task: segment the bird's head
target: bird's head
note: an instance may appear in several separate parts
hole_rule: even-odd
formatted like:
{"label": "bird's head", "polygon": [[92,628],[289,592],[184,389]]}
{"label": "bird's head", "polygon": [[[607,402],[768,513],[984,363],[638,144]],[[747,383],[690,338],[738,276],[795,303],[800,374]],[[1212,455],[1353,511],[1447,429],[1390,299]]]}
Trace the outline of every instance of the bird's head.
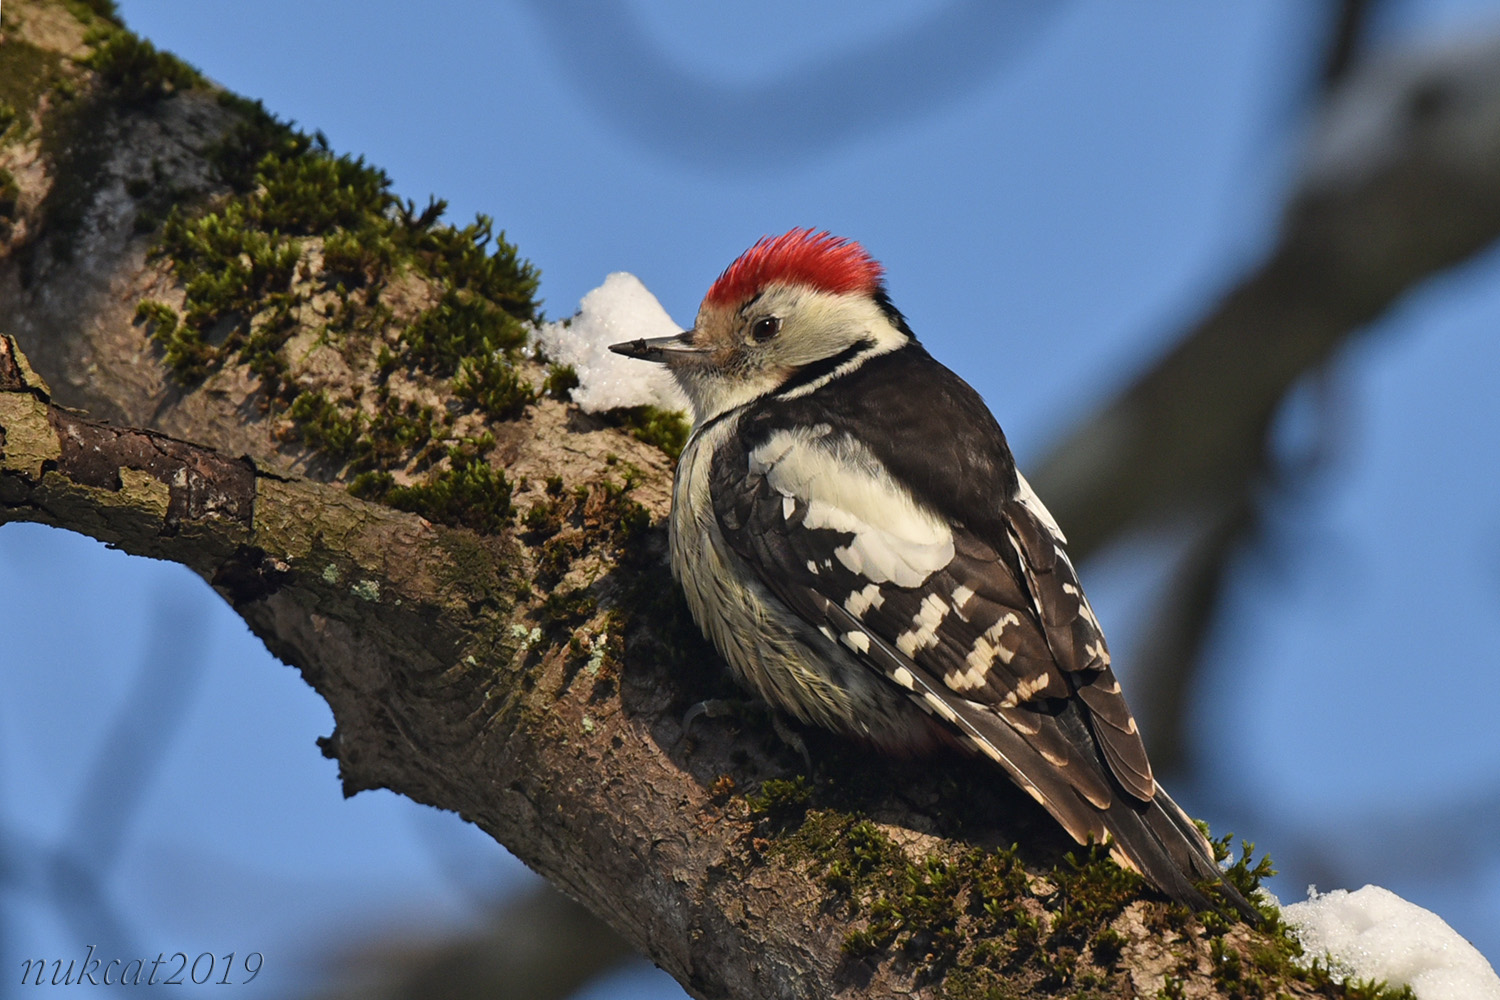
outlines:
{"label": "bird's head", "polygon": [[797,381],[869,355],[897,349],[913,339],[902,318],[887,299],[882,281],[883,269],[859,244],[811,229],[795,229],[777,237],[764,237],[737,259],[715,281],[702,302],[693,328],[671,337],[637,340],[610,346],[618,354],[665,364],[689,397],[698,423]]}

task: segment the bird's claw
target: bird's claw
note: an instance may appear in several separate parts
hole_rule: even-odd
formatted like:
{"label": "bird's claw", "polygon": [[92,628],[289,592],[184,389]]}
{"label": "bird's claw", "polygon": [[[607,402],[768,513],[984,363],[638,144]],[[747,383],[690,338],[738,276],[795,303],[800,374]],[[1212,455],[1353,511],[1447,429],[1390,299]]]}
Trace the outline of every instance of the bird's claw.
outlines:
{"label": "bird's claw", "polygon": [[700,718],[713,718],[739,717],[748,711],[765,712],[769,715],[773,730],[784,745],[796,751],[804,761],[807,774],[812,775],[812,764],[810,754],[803,738],[792,728],[781,714],[757,702],[726,699],[707,699],[694,704],[685,712],[681,722],[682,738],[687,737],[693,724]]}
{"label": "bird's claw", "polygon": [[701,717],[716,718],[738,715],[746,703],[722,699],[706,699],[693,705],[685,712],[681,722],[682,737],[687,736],[693,723]]}

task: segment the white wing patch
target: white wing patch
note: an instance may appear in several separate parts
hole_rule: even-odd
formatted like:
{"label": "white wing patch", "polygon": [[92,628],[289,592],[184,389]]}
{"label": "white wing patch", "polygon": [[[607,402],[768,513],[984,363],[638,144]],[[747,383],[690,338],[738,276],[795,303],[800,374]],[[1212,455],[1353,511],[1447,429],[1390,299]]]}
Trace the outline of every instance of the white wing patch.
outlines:
{"label": "white wing patch", "polygon": [[783,498],[783,513],[789,503],[806,502],[805,528],[827,529],[853,535],[849,543],[834,550],[834,556],[847,570],[875,583],[892,583],[902,587],[917,587],[954,557],[953,533],[941,519],[917,503],[910,493],[893,481],[867,449],[845,438],[833,439],[827,424],[808,428],[778,431],[749,454],[749,472],[761,475]]}

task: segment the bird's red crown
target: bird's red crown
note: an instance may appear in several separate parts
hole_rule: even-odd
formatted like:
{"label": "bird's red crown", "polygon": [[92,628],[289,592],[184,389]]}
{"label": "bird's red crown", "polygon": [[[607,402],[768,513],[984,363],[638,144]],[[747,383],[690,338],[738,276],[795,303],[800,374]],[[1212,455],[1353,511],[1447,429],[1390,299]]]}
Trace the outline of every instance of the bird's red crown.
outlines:
{"label": "bird's red crown", "polygon": [[762,238],[724,270],[708,291],[705,301],[717,305],[738,304],[770,283],[800,284],[825,292],[874,294],[880,288],[884,270],[858,243],[806,227],[792,230],[780,236]]}

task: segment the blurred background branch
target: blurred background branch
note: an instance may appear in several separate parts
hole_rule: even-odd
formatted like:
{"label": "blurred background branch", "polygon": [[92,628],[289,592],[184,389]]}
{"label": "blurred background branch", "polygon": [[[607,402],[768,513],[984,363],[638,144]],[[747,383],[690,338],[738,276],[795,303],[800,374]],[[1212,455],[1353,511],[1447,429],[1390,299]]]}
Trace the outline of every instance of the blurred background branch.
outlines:
{"label": "blurred background branch", "polygon": [[390,938],[360,941],[333,958],[329,972],[333,987],[313,995],[316,1000],[563,1000],[588,983],[636,955],[633,949],[601,920],[545,882],[495,908],[485,926],[471,932],[423,942],[405,931]]}
{"label": "blurred background branch", "polygon": [[1158,361],[1113,399],[1079,422],[1046,457],[1033,479],[1069,536],[1074,554],[1084,558],[1142,532],[1180,535],[1176,564],[1147,618],[1141,647],[1134,659],[1133,700],[1142,705],[1152,757],[1166,771],[1188,767],[1187,706],[1206,636],[1215,620],[1232,554],[1256,533],[1260,493],[1300,470],[1277,465],[1272,439],[1276,416],[1299,384],[1316,383],[1329,360],[1416,286],[1486,250],[1500,235],[1500,38],[1381,55],[1357,65],[1357,40],[1370,3],[1340,3],[1322,77],[1330,89],[1321,98],[1301,176],[1289,197],[1279,238],[1268,258],[1238,283]]}
{"label": "blurred background branch", "polygon": [[204,671],[203,623],[200,609],[165,592],[158,594],[149,625],[149,641],[132,674],[129,689],[108,724],[88,774],[73,791],[73,808],[64,837],[55,843],[36,842],[11,830],[0,831],[0,891],[30,898],[54,909],[78,939],[95,943],[103,954],[139,955],[130,921],[111,897],[108,885],[117,876],[120,851],[158,774],[165,753],[179,730]]}

